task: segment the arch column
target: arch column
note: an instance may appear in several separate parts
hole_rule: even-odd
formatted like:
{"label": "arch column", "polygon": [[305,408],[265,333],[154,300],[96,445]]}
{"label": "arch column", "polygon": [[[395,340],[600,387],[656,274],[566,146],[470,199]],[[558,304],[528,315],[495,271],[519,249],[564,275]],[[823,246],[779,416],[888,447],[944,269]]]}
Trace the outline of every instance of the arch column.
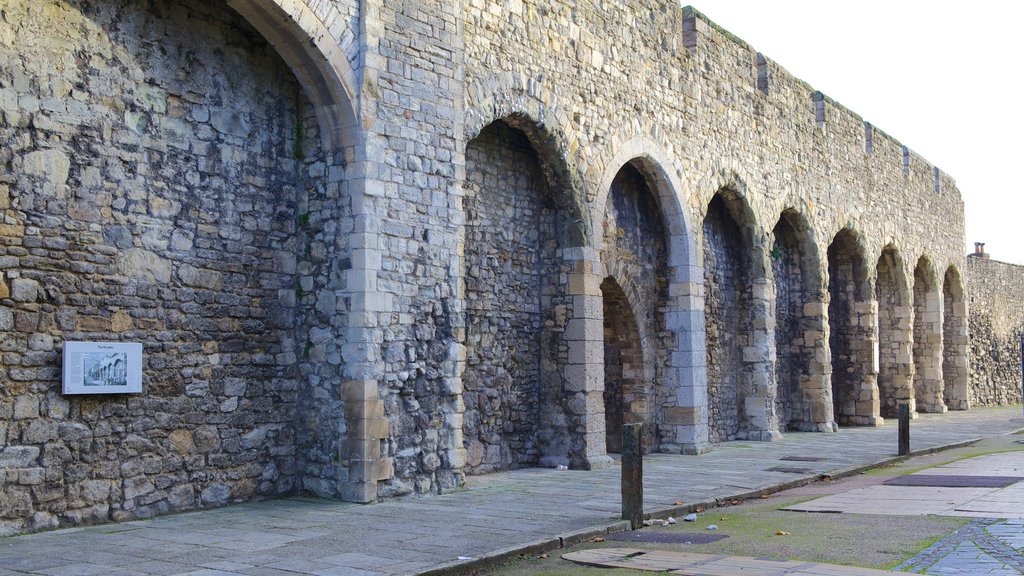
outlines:
{"label": "arch column", "polygon": [[563,338],[568,354],[563,383],[563,402],[568,430],[568,460],[571,467],[579,469],[594,469],[608,466],[613,462],[606,453],[604,391],[604,331],[602,283],[604,276],[599,250],[587,247],[576,247],[563,250],[563,256],[570,271],[568,278],[568,295],[571,301],[571,316],[567,322]]}
{"label": "arch column", "polygon": [[878,326],[879,318],[879,309],[877,299],[864,302],[855,302],[853,311],[855,322],[851,327],[852,348],[854,352],[854,357],[860,360],[860,377],[855,382],[855,402],[852,413],[848,414],[850,423],[865,426],[884,426],[884,420],[881,415],[881,398],[878,382],[880,367],[880,350]]}

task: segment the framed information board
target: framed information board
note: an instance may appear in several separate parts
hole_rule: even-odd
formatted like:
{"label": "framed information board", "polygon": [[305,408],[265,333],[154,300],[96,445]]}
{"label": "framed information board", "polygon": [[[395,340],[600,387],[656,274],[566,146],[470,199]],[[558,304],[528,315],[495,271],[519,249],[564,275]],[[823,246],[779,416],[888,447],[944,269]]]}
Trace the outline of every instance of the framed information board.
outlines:
{"label": "framed information board", "polygon": [[62,393],[67,394],[109,394],[142,393],[142,343],[90,342],[64,342],[63,351],[63,382]]}

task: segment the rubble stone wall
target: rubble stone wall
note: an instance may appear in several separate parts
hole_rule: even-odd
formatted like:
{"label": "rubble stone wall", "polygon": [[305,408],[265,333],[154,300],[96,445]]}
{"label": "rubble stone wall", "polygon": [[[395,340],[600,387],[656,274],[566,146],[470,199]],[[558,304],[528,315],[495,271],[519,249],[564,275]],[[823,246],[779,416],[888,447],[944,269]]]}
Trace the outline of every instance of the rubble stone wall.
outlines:
{"label": "rubble stone wall", "polygon": [[[698,13],[668,0],[553,2],[465,0],[228,0],[204,4],[191,0],[70,2],[17,0],[0,7],[0,341],[4,358],[0,405],[0,514],[5,532],[134,517],[299,490],[355,501],[458,489],[467,474],[535,464],[594,468],[609,464],[604,377],[621,374],[623,411],[650,424],[647,449],[698,454],[729,438],[772,440],[788,427],[828,431],[843,425],[880,425],[882,405],[912,399],[914,367],[935,365],[914,349],[913,266],[925,257],[945,281],[942,313],[934,300],[921,315],[942,316],[943,360],[941,397],[949,408],[967,408],[962,200],[952,177]],[[146,359],[146,392],[138,397],[67,398],[59,393],[59,343],[71,339],[142,341]],[[1009,357],[1003,340],[986,374],[1002,373]],[[635,326],[606,322],[605,313],[629,308]],[[898,377],[900,392],[879,393],[879,367],[885,384]],[[782,245],[801,260],[773,259],[773,247]],[[1008,395],[974,393],[978,403],[1004,401]],[[779,218],[798,223],[791,238]]]}
{"label": "rubble stone wall", "polygon": [[[4,358],[0,405],[0,531],[129,518],[290,492],[299,485],[295,419],[301,354],[293,334],[301,281],[297,273],[299,192],[324,166],[301,129],[309,104],[297,82],[271,47],[236,14],[222,5],[199,2],[141,4],[123,1],[82,3],[17,2],[4,6],[0,40],[0,143],[2,210],[0,333]],[[65,340],[113,340],[143,342],[145,383],[143,395],[62,396],[60,347]]]}
{"label": "rubble stone wall", "polygon": [[970,343],[969,397],[971,406],[1003,405],[1021,402],[1021,361],[1020,336],[1024,331],[1024,292],[1020,289],[1024,282],[1024,266],[1016,265],[993,260],[969,257],[967,261],[966,276],[968,304]]}

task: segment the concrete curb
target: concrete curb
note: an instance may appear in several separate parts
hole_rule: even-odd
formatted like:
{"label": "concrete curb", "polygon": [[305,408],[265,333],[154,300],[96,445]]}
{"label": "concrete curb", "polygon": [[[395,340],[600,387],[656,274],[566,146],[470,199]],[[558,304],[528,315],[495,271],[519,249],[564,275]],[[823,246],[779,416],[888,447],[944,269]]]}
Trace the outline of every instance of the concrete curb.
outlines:
{"label": "concrete curb", "polygon": [[[541,539],[533,542],[501,549],[467,561],[453,561],[423,572],[410,573],[411,576],[457,576],[476,573],[524,556],[538,555],[580,543],[605,534],[627,531],[631,528],[628,521],[620,520],[563,534],[555,537]],[[788,481],[763,486],[750,491],[682,505],[656,508],[644,514],[644,519],[662,519],[672,516],[681,516],[694,512],[699,508],[706,510],[719,507],[721,503],[730,500],[753,499],[809,484],[819,479],[822,475],[807,475]],[[981,436],[975,438],[911,451],[909,455],[883,458],[873,462],[841,469],[823,474],[833,479],[849,477],[877,467],[893,464],[915,457],[967,446],[991,437]],[[1024,433],[1024,428],[1019,428],[1005,435]]]}

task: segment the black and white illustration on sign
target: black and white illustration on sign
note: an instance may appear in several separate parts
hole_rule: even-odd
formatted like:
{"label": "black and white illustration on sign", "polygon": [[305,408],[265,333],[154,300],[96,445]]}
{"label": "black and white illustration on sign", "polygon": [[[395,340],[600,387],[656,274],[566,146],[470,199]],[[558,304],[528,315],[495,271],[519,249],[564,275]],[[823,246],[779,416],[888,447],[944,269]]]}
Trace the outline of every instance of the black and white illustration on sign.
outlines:
{"label": "black and white illustration on sign", "polygon": [[142,389],[142,343],[84,342],[65,342],[63,358],[63,394],[99,394],[140,393]]}
{"label": "black and white illustration on sign", "polygon": [[84,381],[84,386],[88,387],[95,386],[127,386],[127,354],[122,352],[113,353],[83,353]]}

